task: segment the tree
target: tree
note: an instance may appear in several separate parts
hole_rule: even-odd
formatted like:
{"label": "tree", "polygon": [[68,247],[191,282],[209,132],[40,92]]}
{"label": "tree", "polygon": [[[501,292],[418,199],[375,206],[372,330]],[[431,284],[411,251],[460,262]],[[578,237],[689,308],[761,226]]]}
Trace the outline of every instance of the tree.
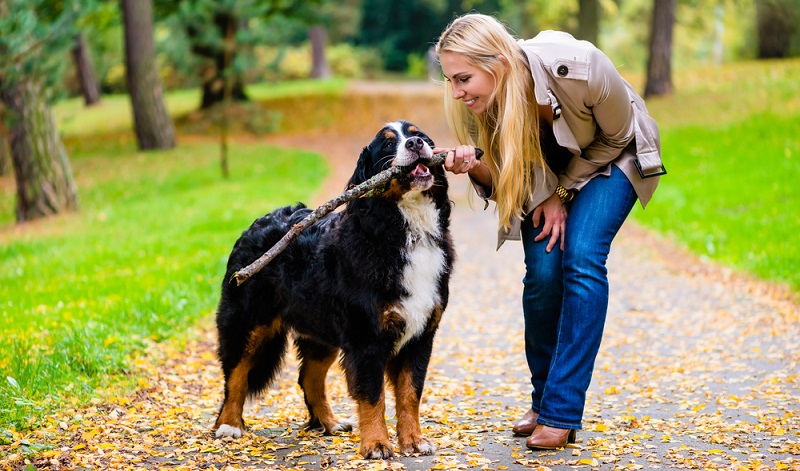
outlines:
{"label": "tree", "polygon": [[68,156],[61,140],[52,113],[46,100],[50,86],[47,77],[55,77],[61,62],[54,58],[62,57],[74,33],[74,23],[82,9],[82,3],[72,2],[69,9],[56,7],[46,0],[0,0],[0,31],[6,32],[0,36],[0,100],[5,106],[5,115],[9,134],[10,154],[15,173],[17,193],[16,218],[18,223],[78,208],[77,192]]}
{"label": "tree", "polygon": [[325,48],[327,44],[327,33],[325,27],[320,25],[315,25],[310,28],[308,33],[312,51],[312,69],[310,75],[311,78],[327,78],[331,76],[331,70],[325,54]]}
{"label": "tree", "polygon": [[599,0],[579,0],[579,31],[578,35],[580,39],[586,40],[599,47],[598,39],[599,13]]}
{"label": "tree", "polygon": [[797,23],[800,15],[798,2],[790,0],[756,0],[758,43],[758,58],[762,59],[773,58],[785,58],[790,56],[791,45],[793,36],[797,33],[798,29]]}
{"label": "tree", "polygon": [[86,106],[90,106],[100,102],[100,89],[96,77],[90,53],[86,43],[85,36],[80,32],[75,35],[75,42],[72,51],[73,58],[82,95]]}
{"label": "tree", "polygon": [[654,5],[652,13],[652,22],[646,83],[644,97],[668,95],[672,93],[671,60],[672,50],[673,30],[675,19],[676,0],[654,0]]}
{"label": "tree", "polygon": [[125,42],[126,76],[129,93],[131,100],[134,123],[139,148],[145,150],[173,148],[176,144],[175,130],[164,103],[161,82],[156,68],[153,38],[152,5],[151,0],[119,0],[123,18]]}

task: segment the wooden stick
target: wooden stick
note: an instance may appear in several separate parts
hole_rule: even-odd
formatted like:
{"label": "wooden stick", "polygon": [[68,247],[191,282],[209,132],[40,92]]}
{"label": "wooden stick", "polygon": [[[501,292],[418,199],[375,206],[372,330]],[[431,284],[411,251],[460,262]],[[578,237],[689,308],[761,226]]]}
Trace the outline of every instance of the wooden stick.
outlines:
{"label": "wooden stick", "polygon": [[[325,203],[309,214],[300,222],[296,224],[275,244],[265,253],[253,262],[235,273],[232,278],[240,285],[268,264],[279,254],[304,230],[324,216],[345,203],[360,197],[372,197],[378,195],[382,192],[376,191],[392,179],[411,170],[408,166],[394,166],[379,173],[362,183],[349,189],[344,193]],[[431,161],[424,163],[429,167],[436,166],[444,164],[447,152],[432,155]],[[476,149],[476,153],[479,159],[483,154],[480,149]]]}

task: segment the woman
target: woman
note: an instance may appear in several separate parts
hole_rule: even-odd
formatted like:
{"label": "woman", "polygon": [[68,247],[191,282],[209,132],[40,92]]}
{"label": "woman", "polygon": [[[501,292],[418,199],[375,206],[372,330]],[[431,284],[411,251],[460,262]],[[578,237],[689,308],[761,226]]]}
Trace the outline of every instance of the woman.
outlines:
{"label": "woman", "polygon": [[[603,332],[608,302],[608,279],[605,265],[611,242],[638,198],[643,208],[650,199],[664,170],[661,164],[658,129],[637,93],[619,74],[606,55],[591,44],[562,32],[546,31],[530,40],[518,41],[494,17],[470,13],[453,21],[442,34],[436,46],[445,81],[445,110],[448,123],[460,144],[449,152],[444,167],[456,174],[468,173],[478,196],[495,201],[499,220],[498,247],[506,240],[522,240],[526,270],[523,293],[526,355],[532,382],[531,408],[513,428],[514,433],[528,436],[526,446],[537,449],[554,449],[575,441],[575,430],[580,430],[586,395]],[[476,160],[475,147],[485,150],[482,160]]]}

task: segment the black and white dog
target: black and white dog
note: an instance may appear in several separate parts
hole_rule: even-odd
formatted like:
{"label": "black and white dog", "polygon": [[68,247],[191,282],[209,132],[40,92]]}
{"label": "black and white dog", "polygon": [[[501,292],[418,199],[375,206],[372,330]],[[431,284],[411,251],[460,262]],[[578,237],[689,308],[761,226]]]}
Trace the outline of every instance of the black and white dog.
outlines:
{"label": "black and white dog", "polygon": [[299,379],[309,413],[308,427],[330,432],[351,430],[353,424],[334,415],[325,393],[325,376],[337,356],[345,374],[348,390],[356,402],[361,439],[360,454],[366,458],[383,459],[393,456],[385,419],[384,377],[388,378],[396,398],[398,440],[400,452],[431,454],[436,446],[422,435],[419,420],[419,406],[436,331],[448,301],[448,283],[455,254],[449,230],[451,204],[447,196],[448,184],[442,166],[426,167],[432,155],[433,141],[413,124],[402,121],[386,124],[362,151],[348,186],[358,185],[393,164],[410,170],[387,184],[379,196],[352,200],[342,211],[330,214],[307,229],[267,266],[240,286],[230,282],[232,275],[263,254],[311,211],[302,204],[280,208],[255,221],[236,242],[228,262],[217,314],[219,346],[218,353],[225,379],[224,401],[214,427],[217,436],[240,437],[245,426],[242,415],[245,398],[264,391],[280,368],[287,346],[287,336],[292,333],[300,362]]}

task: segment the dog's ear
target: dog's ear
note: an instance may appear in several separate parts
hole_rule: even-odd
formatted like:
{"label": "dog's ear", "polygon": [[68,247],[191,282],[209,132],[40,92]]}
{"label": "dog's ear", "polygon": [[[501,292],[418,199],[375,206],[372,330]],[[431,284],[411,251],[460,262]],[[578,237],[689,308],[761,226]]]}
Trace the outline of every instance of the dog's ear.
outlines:
{"label": "dog's ear", "polygon": [[366,181],[367,170],[370,164],[370,157],[371,151],[369,146],[363,148],[356,165],[354,172],[347,185],[346,190],[365,181]]}

